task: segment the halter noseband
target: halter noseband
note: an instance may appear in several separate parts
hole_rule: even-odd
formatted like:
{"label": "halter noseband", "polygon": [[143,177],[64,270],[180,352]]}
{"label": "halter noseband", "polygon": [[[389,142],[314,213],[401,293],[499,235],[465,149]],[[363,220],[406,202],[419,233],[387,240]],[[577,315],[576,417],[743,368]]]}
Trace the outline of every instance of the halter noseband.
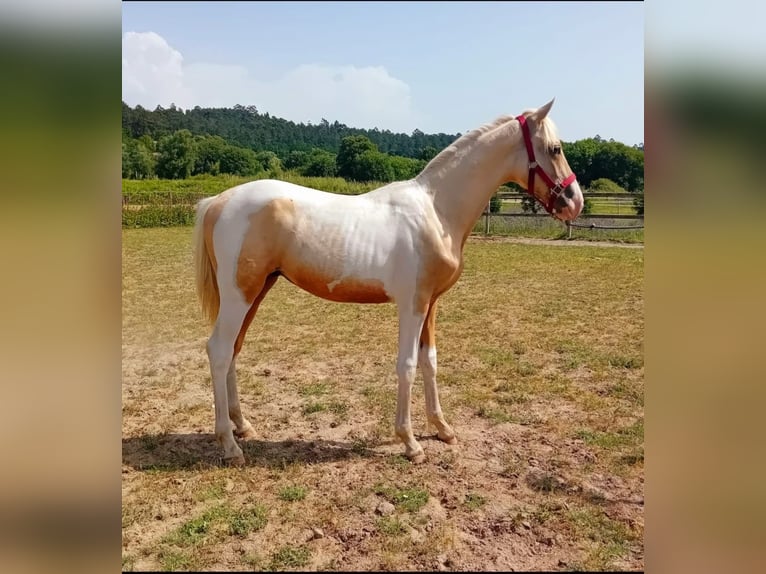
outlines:
{"label": "halter noseband", "polygon": [[[544,206],[546,210],[549,214],[553,214],[554,203],[565,189],[576,180],[576,176],[573,172],[565,179],[560,182],[554,182],[536,161],[529,128],[526,119],[522,114],[516,117],[519,122],[521,127],[529,161],[529,168],[527,192]],[[543,203],[534,193],[534,182],[536,172],[544,180],[550,192],[547,204]]]}

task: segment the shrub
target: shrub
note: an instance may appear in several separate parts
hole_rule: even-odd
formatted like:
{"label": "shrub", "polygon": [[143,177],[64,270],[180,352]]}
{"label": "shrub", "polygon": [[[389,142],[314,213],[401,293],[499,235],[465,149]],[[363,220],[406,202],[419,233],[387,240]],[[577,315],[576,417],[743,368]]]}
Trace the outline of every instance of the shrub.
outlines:
{"label": "shrub", "polygon": [[490,213],[499,213],[501,209],[502,205],[502,201],[497,192],[491,198],[489,203]]}
{"label": "shrub", "polygon": [[588,189],[590,192],[613,193],[627,193],[627,191],[619,185],[610,179],[606,178],[599,178],[592,181]]}

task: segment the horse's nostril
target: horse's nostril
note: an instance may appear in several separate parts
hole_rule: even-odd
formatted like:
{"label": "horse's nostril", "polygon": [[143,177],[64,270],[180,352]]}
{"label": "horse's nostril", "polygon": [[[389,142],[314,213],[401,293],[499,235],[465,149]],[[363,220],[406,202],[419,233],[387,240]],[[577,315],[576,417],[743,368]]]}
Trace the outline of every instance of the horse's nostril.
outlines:
{"label": "horse's nostril", "polygon": [[574,192],[571,186],[568,186],[565,191],[565,196],[570,199],[573,198],[574,194]]}

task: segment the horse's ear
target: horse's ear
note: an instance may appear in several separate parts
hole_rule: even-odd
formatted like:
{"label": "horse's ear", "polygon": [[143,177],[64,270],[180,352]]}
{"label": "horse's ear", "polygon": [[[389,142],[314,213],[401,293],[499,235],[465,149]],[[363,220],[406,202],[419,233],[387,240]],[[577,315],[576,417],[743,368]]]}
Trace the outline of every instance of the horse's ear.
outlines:
{"label": "horse's ear", "polygon": [[554,98],[543,106],[539,108],[529,116],[538,122],[540,122],[545,119],[549,112],[555,100],[555,96]]}

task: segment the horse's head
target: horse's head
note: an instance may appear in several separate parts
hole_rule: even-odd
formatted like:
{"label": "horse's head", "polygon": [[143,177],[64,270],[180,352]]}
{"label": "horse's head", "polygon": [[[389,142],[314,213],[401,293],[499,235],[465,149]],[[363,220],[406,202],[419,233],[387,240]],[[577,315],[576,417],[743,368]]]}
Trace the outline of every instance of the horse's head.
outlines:
{"label": "horse's head", "polygon": [[535,110],[528,110],[516,118],[519,122],[524,145],[518,153],[526,155],[526,181],[527,191],[537,199],[553,217],[563,221],[573,221],[581,212],[584,200],[580,187],[565,157],[562,145],[557,135],[555,126],[548,115],[554,100]]}

